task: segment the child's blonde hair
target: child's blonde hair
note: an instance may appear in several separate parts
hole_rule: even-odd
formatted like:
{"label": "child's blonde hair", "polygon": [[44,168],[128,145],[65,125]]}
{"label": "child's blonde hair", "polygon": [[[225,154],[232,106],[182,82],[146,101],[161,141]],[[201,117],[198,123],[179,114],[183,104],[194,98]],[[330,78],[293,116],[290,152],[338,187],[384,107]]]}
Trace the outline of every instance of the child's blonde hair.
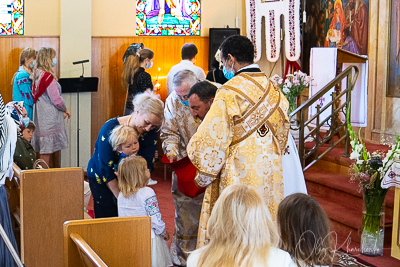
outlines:
{"label": "child's blonde hair", "polygon": [[232,266],[243,267],[267,262],[269,250],[271,246],[276,246],[278,242],[278,236],[276,227],[270,219],[270,214],[263,198],[258,194],[254,188],[244,185],[229,185],[222,193],[218,199],[212,211],[208,224],[207,234],[210,239],[209,244],[202,248],[201,255],[197,266],[216,266],[225,267]]}
{"label": "child's blonde hair", "polygon": [[146,160],[142,157],[136,155],[132,155],[128,157],[121,160],[118,167],[118,185],[121,192],[125,198],[127,198],[134,194],[138,192],[139,189],[145,187],[148,182],[148,178],[146,172],[148,169]]}
{"label": "child's blonde hair", "polygon": [[131,127],[123,125],[119,125],[114,128],[111,133],[109,139],[109,141],[114,151],[116,151],[121,148],[121,145],[129,141],[138,139],[138,134],[135,129]]}

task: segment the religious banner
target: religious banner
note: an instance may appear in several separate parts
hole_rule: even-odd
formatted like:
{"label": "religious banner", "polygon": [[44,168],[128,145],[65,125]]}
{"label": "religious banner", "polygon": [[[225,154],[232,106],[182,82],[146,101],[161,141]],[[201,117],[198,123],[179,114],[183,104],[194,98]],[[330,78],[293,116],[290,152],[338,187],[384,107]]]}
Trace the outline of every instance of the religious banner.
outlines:
{"label": "religious banner", "polygon": [[291,61],[299,60],[301,47],[300,42],[300,8],[299,10],[300,0],[283,0],[279,1],[265,0],[246,0],[246,20],[247,36],[253,43],[255,47],[255,62],[260,60],[262,53],[261,43],[262,18],[263,16],[265,18],[266,42],[266,51],[267,59],[271,62],[275,62],[279,59],[281,47],[280,46],[280,37],[281,33],[280,20],[281,15],[284,15],[285,25],[285,46],[286,58]]}

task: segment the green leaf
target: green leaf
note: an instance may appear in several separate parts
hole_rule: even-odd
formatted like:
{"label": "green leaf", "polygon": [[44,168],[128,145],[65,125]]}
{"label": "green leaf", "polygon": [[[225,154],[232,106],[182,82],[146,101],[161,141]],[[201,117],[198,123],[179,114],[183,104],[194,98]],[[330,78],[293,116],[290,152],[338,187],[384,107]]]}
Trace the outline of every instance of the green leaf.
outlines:
{"label": "green leaf", "polygon": [[358,167],[355,163],[353,166],[355,172],[358,173],[360,172]]}

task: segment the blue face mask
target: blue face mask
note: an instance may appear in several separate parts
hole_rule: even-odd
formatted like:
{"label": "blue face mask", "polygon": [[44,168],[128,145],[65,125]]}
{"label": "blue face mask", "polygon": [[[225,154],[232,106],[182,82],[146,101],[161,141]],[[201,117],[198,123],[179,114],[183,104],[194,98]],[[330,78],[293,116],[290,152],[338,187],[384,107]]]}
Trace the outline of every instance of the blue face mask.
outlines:
{"label": "blue face mask", "polygon": [[153,66],[153,62],[149,63],[151,64],[146,64],[145,68],[148,69],[149,69]]}
{"label": "blue face mask", "polygon": [[36,64],[36,60],[33,60],[32,64],[29,65],[31,66],[29,67],[34,68],[35,64]]}
{"label": "blue face mask", "polygon": [[188,100],[184,101],[183,102],[180,98],[180,102],[185,106],[189,106],[189,104]]}
{"label": "blue face mask", "polygon": [[57,63],[57,58],[53,58],[52,65],[53,68]]}
{"label": "blue face mask", "polygon": [[27,117],[28,118],[23,118],[23,121],[26,129],[28,127],[30,119]]}
{"label": "blue face mask", "polygon": [[225,65],[223,68],[223,72],[226,79],[230,80],[231,79],[235,76],[234,73],[233,69],[230,71],[229,72],[227,71]]}

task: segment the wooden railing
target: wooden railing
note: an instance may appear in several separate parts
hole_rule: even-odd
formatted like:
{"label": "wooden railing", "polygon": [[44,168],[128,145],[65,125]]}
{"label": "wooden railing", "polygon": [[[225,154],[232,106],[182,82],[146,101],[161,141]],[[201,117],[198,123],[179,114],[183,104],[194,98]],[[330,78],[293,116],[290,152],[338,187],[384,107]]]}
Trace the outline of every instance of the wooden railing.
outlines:
{"label": "wooden railing", "polygon": [[[353,65],[348,67],[308,100],[292,112],[289,116],[292,122],[296,120],[296,123],[291,125],[291,130],[299,130],[299,155],[303,171],[305,171],[309,168],[341,142],[345,141],[345,157],[349,157],[349,136],[346,123],[340,120],[340,112],[346,116],[349,111],[347,108],[351,100],[351,92],[354,87],[359,74],[359,68]],[[306,117],[306,111],[318,101],[323,96],[330,90],[341,86],[343,79],[347,79],[346,88],[341,88],[337,94],[335,90],[333,91],[331,101],[323,106],[317,105],[317,113],[313,116],[309,118]],[[305,140],[313,137],[315,146],[309,150],[305,148]],[[331,114],[323,120],[320,119],[321,113],[331,108]],[[319,155],[318,151],[321,146],[329,142],[329,148]],[[321,135],[321,127],[329,127],[322,137]],[[336,141],[333,137],[340,132],[344,133]],[[305,127],[310,129],[309,133],[305,136]],[[345,101],[340,100],[345,96]]]}

